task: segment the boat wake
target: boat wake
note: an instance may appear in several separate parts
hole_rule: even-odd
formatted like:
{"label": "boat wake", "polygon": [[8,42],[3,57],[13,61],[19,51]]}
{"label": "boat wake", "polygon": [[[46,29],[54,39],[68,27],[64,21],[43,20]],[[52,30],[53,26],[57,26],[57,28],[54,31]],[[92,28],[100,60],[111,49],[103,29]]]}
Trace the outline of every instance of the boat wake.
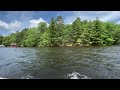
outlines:
{"label": "boat wake", "polygon": [[[93,79],[85,75],[81,75],[81,74],[77,72],[74,72],[69,74],[64,78],[67,79]],[[27,76],[23,76],[20,78],[18,79],[34,79],[34,77],[29,75],[25,75]],[[0,79],[7,79],[9,78],[4,78],[0,77]]]}
{"label": "boat wake", "polygon": [[0,77],[0,79],[6,79],[8,78],[4,78]]}
{"label": "boat wake", "polygon": [[33,79],[33,76],[27,75],[28,76],[24,76],[19,79]]}
{"label": "boat wake", "polygon": [[[17,78],[20,79],[33,79],[33,76],[27,75],[25,76],[20,77],[22,78]],[[7,79],[9,78],[4,78],[0,77],[0,79]]]}
{"label": "boat wake", "polygon": [[74,72],[72,73],[67,75],[67,79],[92,79],[92,78],[85,76],[87,75],[82,75],[76,72]]}

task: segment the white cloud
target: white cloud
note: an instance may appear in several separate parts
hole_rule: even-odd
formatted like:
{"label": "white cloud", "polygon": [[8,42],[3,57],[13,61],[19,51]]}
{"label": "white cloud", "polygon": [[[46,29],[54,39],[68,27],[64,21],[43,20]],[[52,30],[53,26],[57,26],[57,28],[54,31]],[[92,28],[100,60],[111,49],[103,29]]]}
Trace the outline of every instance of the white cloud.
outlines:
{"label": "white cloud", "polygon": [[117,21],[117,24],[120,24],[120,21]]}
{"label": "white cloud", "polygon": [[15,21],[10,23],[9,26],[9,28],[14,29],[15,29],[15,30],[20,28],[21,24],[22,23],[16,20]]}
{"label": "white cloud", "polygon": [[17,31],[11,30],[10,33],[15,33]]}
{"label": "white cloud", "polygon": [[0,28],[3,29],[8,29],[8,24],[6,22],[0,21]]}
{"label": "white cloud", "polygon": [[97,17],[100,17],[98,18],[102,21],[110,21],[120,18],[120,11],[73,11],[71,15],[65,18],[65,22],[68,23],[74,22],[73,21],[77,18],[75,17],[80,17],[82,21],[83,20],[93,20]]}
{"label": "white cloud", "polygon": [[2,36],[8,36],[6,34],[2,34]]}
{"label": "white cloud", "polygon": [[32,19],[27,22],[26,23],[29,25],[25,25],[25,23],[26,22],[21,22],[16,20],[9,23],[5,22],[0,20],[0,30],[2,30],[6,31],[10,33],[15,33],[16,31],[20,31],[24,29],[24,28],[28,28],[37,27],[40,22],[46,22],[48,27],[49,25],[46,21],[41,18],[37,19]]}
{"label": "white cloud", "polygon": [[8,23],[1,21],[0,22],[0,29],[2,29],[12,32],[14,32],[20,29],[21,25],[21,22],[20,22],[16,20],[13,22]]}
{"label": "white cloud", "polygon": [[47,24],[48,25],[49,25],[46,21],[41,18],[37,19],[35,19],[29,20],[30,26],[29,24],[30,29],[32,27],[37,27],[40,22],[46,22]]}
{"label": "white cloud", "polygon": [[102,16],[101,20],[104,21],[109,21],[114,20],[120,17],[120,12],[118,11],[109,11],[107,12],[103,12],[107,14],[104,14],[104,16]]}

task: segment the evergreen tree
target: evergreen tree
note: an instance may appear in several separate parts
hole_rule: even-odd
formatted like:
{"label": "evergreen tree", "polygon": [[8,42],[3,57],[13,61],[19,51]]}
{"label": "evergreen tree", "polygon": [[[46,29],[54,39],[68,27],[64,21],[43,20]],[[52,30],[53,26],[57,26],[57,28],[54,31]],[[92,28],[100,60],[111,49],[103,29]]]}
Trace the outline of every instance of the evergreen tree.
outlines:
{"label": "evergreen tree", "polygon": [[72,32],[73,36],[72,34],[73,43],[75,44],[76,43],[79,38],[80,40],[80,37],[82,33],[82,31],[81,20],[78,16],[77,19],[72,23],[72,27],[73,31]]}
{"label": "evergreen tree", "polygon": [[57,38],[56,36],[57,42],[60,46],[62,43],[63,36],[62,38],[63,34],[63,31],[65,27],[64,26],[64,21],[62,17],[63,16],[58,16],[56,20],[56,28],[57,32],[56,30]]}
{"label": "evergreen tree", "polygon": [[56,26],[54,18],[52,16],[51,22],[50,20],[49,31],[50,42],[50,46],[56,46],[57,45],[56,41],[58,40],[56,40],[57,36],[56,30],[57,32],[56,27]]}

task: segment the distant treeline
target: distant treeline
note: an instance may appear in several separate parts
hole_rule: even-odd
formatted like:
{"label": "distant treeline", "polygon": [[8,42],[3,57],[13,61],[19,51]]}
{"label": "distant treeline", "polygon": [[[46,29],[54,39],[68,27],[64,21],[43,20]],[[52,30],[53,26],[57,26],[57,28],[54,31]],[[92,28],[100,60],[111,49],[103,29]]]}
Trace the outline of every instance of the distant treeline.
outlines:
{"label": "distant treeline", "polygon": [[7,36],[4,36],[4,38],[1,34],[0,39],[0,44],[2,44],[6,46],[10,46],[11,43],[17,43],[18,46],[29,47],[33,47],[50,46],[73,46],[80,45],[84,46],[95,45],[115,45],[120,43],[120,25],[110,22],[103,22],[96,18],[96,20],[91,21],[85,20],[81,21],[81,20],[78,16],[76,19],[72,24],[65,24],[63,18],[60,16],[58,16],[55,20],[52,16],[49,26],[47,26],[47,23],[43,22],[39,23],[38,27],[36,29],[35,27],[31,28],[26,28],[23,30],[19,32],[13,33]]}

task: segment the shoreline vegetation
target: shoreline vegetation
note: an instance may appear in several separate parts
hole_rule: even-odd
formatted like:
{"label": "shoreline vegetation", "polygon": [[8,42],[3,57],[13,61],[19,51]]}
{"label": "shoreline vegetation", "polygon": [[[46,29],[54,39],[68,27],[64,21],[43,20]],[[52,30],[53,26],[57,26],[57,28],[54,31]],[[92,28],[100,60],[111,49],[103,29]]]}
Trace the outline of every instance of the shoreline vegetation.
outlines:
{"label": "shoreline vegetation", "polygon": [[4,45],[4,46],[8,47],[12,44],[10,43],[17,43],[15,44],[19,47],[54,47],[58,46],[61,47],[68,46],[66,47],[79,46],[104,46],[119,45],[120,43],[120,24],[118,24],[110,22],[101,22],[97,16],[96,19],[92,21],[90,20],[81,20],[78,16],[75,21],[74,21],[70,24],[65,24],[63,19],[62,16],[58,16],[55,20],[53,16],[48,26],[46,22],[40,22],[38,26],[36,27],[30,28],[26,28],[20,31],[18,31],[7,36],[4,36],[0,35],[0,45]]}

